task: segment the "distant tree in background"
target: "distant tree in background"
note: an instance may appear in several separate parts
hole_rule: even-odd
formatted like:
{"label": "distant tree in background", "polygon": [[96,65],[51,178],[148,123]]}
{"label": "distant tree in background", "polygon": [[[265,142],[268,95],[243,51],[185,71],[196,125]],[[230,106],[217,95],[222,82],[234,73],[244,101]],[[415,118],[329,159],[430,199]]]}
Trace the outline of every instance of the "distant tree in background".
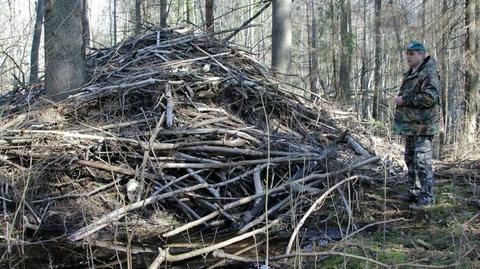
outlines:
{"label": "distant tree in background", "polygon": [[480,93],[479,89],[480,85],[479,81],[480,63],[479,50],[480,40],[479,42],[480,34],[479,35],[480,27],[480,4],[474,0],[465,0],[465,26],[466,30],[465,47],[465,59],[466,65],[464,85],[465,83],[465,121],[466,129],[465,127],[466,137],[468,142],[474,142],[477,136],[479,121],[480,117],[479,113],[480,99]]}
{"label": "distant tree in background", "polygon": [[142,22],[141,11],[141,4],[142,0],[135,0],[135,35],[139,35],[141,31]]}
{"label": "distant tree in background", "polygon": [[209,32],[214,32],[215,28],[214,27],[214,6],[215,4],[214,0],[206,0],[205,3],[205,8],[206,26],[206,30]]}
{"label": "distant tree in background", "polygon": [[45,8],[45,84],[47,92],[51,99],[56,100],[65,98],[71,90],[81,87],[83,84],[86,76],[85,69],[84,46],[84,26],[82,20],[84,9],[83,0],[65,0],[61,1],[47,0]]}
{"label": "distant tree in background", "polygon": [[284,74],[291,73],[291,53],[292,39],[291,10],[292,0],[274,0],[272,7],[272,57],[271,66],[274,72],[276,72]]}
{"label": "distant tree in background", "polygon": [[160,26],[162,27],[166,27],[167,25],[167,15],[168,17],[167,10],[167,0],[160,0]]}
{"label": "distant tree in background", "polygon": [[39,52],[41,37],[43,20],[44,18],[44,0],[38,0],[36,4],[36,17],[33,35],[31,52],[30,63],[30,69],[29,84],[36,83],[38,79],[39,65]]}
{"label": "distant tree in background", "polygon": [[306,12],[307,18],[311,13],[311,24],[309,34],[309,66],[310,88],[313,94],[312,94],[310,99],[313,101],[319,93],[319,84],[320,76],[318,66],[319,61],[318,50],[318,32],[317,19],[318,21],[316,9],[315,0],[309,0],[306,4]]}
{"label": "distant tree in background", "polygon": [[340,38],[341,44],[340,48],[339,85],[339,90],[338,99],[345,103],[349,103],[351,99],[352,95],[350,84],[350,75],[352,67],[352,59],[353,43],[351,31],[351,5],[350,0],[340,0]]}
{"label": "distant tree in background", "polygon": [[375,46],[374,59],[374,85],[373,106],[372,115],[374,119],[380,119],[380,97],[381,93],[382,77],[380,73],[382,64],[381,60],[382,56],[382,46],[381,44],[382,36],[380,32],[381,22],[381,0],[374,0],[374,42]]}
{"label": "distant tree in background", "polygon": [[112,22],[113,20],[112,26],[111,33],[113,37],[113,45],[116,45],[117,43],[117,0],[113,0],[113,7]]}

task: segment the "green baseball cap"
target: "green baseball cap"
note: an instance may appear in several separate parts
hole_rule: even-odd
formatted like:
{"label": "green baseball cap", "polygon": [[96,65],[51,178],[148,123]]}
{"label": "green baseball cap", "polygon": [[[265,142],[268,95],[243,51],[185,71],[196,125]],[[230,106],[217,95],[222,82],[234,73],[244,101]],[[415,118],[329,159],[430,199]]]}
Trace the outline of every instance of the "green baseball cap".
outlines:
{"label": "green baseball cap", "polygon": [[417,41],[412,41],[407,44],[405,49],[403,50],[417,50],[421,51],[426,52],[427,50],[423,44],[421,42]]}

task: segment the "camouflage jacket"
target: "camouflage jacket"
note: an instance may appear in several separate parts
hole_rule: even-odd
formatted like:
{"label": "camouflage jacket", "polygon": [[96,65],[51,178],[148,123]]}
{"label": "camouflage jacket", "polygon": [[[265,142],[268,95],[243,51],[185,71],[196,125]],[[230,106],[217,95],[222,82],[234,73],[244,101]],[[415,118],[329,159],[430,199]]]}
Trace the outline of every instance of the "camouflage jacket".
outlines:
{"label": "camouflage jacket", "polygon": [[438,133],[440,129],[440,121],[441,113],[439,104],[440,82],[438,74],[436,61],[429,55],[421,65],[418,70],[412,73],[412,69],[408,70],[404,75],[402,84],[399,92],[399,96],[403,96],[404,103],[396,107],[393,130],[395,134],[402,135],[434,135]]}

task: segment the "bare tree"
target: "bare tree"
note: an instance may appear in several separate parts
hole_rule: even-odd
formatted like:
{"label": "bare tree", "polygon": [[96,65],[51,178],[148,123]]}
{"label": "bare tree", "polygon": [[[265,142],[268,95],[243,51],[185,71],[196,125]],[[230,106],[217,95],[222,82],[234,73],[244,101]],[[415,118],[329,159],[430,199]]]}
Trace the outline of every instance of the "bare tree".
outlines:
{"label": "bare tree", "polygon": [[117,0],[113,0],[113,30],[112,28],[113,36],[113,45],[116,45],[117,43]]}
{"label": "bare tree", "polygon": [[192,9],[193,9],[191,0],[186,0],[185,2],[186,14],[186,18],[187,22],[193,22],[192,19]]}
{"label": "bare tree", "polygon": [[363,0],[363,34],[362,45],[361,54],[362,52],[361,59],[361,77],[360,86],[362,93],[362,119],[366,120],[370,120],[371,118],[369,107],[370,102],[368,86],[368,66],[367,38],[366,34],[368,29],[367,28],[367,18],[366,14],[367,6],[367,0]]}
{"label": "bare tree", "polygon": [[38,72],[39,50],[41,38],[43,18],[44,18],[44,0],[38,0],[36,6],[36,19],[35,23],[32,43],[30,63],[30,69],[29,84],[37,83],[38,78]]}
{"label": "bare tree", "polygon": [[480,36],[478,32],[480,25],[478,1],[465,0],[465,26],[466,30],[465,51],[465,59],[466,65],[464,85],[465,83],[465,133],[468,142],[474,142],[478,131],[478,125],[477,121],[479,117],[480,94],[479,87],[479,69],[478,67],[480,63],[478,55],[479,38]]}
{"label": "bare tree", "polygon": [[331,54],[331,63],[332,67],[331,78],[331,84],[333,88],[335,93],[338,93],[339,86],[338,83],[338,79],[337,74],[338,76],[337,67],[337,18],[335,14],[335,1],[331,0],[329,5],[330,9],[330,13],[331,29],[332,32],[330,36],[331,36],[330,44],[332,49]]}
{"label": "bare tree", "polygon": [[310,82],[310,89],[314,94],[312,94],[311,99],[312,101],[316,99],[315,94],[319,93],[319,89],[318,85],[319,80],[318,57],[318,31],[316,11],[315,0],[310,0],[306,3],[307,11],[306,9],[307,17],[310,8],[311,16],[311,22],[310,41],[309,60]]}
{"label": "bare tree", "polygon": [[206,30],[209,32],[214,32],[214,0],[206,0],[205,4],[205,8],[206,26]]}
{"label": "bare tree", "polygon": [[45,59],[46,87],[47,93],[52,99],[57,100],[64,98],[68,95],[70,91],[81,86],[85,79],[85,60],[83,51],[84,47],[84,37],[82,20],[83,6],[83,0],[67,0],[61,1],[47,0],[45,11]]}
{"label": "bare tree", "polygon": [[160,26],[162,27],[166,27],[167,25],[167,15],[168,17],[167,10],[167,0],[160,0]]}
{"label": "bare tree", "polygon": [[341,13],[340,22],[340,33],[341,45],[340,54],[339,87],[339,99],[343,101],[348,103],[351,96],[350,87],[350,77],[352,57],[352,46],[350,20],[351,22],[351,7],[350,0],[341,0],[340,3],[340,9]]}
{"label": "bare tree", "polygon": [[391,16],[391,20],[395,33],[396,39],[397,49],[399,53],[399,57],[400,61],[403,60],[403,55],[402,46],[403,42],[402,40],[400,30],[401,32],[401,28],[399,25],[398,20],[400,16],[399,15],[398,11],[396,11],[393,2],[393,0],[390,0],[389,3],[391,10],[391,11],[393,14]]}
{"label": "bare tree", "polygon": [[88,7],[87,0],[83,0],[82,7],[82,24],[83,28],[82,33],[83,40],[82,49],[83,58],[85,58],[87,47],[89,46],[90,42],[90,25],[87,12],[88,11]]}
{"label": "bare tree", "polygon": [[447,62],[449,61],[447,52],[448,48],[448,31],[446,30],[448,26],[447,12],[448,4],[448,0],[442,0],[442,10],[441,35],[440,46],[438,54],[438,60],[440,60],[441,93],[440,97],[442,113],[442,124],[444,127],[439,136],[439,141],[438,150],[439,151],[435,152],[438,158],[442,157],[441,155],[443,151],[443,146],[446,142],[447,125],[448,113],[448,101],[447,97],[448,95],[447,72],[448,65]]}
{"label": "bare tree", "polygon": [[141,4],[142,0],[135,0],[135,35],[139,35],[141,31],[141,24],[142,26],[141,17]]}
{"label": "bare tree", "polygon": [[380,113],[379,109],[381,85],[382,80],[380,75],[381,61],[382,52],[381,49],[381,35],[380,31],[381,21],[381,0],[375,0],[374,3],[374,42],[375,46],[374,59],[374,85],[373,108],[372,115],[374,119],[380,119]]}
{"label": "bare tree", "polygon": [[421,39],[424,44],[426,40],[426,0],[422,0],[421,7]]}
{"label": "bare tree", "polygon": [[272,7],[272,64],[271,66],[274,71],[285,74],[289,72],[291,65],[291,49],[292,39],[291,16],[291,0],[274,0]]}

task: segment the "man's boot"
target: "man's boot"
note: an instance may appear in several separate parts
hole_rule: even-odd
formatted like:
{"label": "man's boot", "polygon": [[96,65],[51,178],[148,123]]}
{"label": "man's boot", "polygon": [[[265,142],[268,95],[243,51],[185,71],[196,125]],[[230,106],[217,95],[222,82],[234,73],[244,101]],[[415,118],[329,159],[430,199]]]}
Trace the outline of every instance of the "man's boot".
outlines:
{"label": "man's boot", "polygon": [[431,137],[425,136],[418,136],[415,142],[415,163],[417,175],[421,186],[419,195],[417,200],[416,207],[423,207],[428,206],[434,203],[434,177],[432,165],[432,148]]}

